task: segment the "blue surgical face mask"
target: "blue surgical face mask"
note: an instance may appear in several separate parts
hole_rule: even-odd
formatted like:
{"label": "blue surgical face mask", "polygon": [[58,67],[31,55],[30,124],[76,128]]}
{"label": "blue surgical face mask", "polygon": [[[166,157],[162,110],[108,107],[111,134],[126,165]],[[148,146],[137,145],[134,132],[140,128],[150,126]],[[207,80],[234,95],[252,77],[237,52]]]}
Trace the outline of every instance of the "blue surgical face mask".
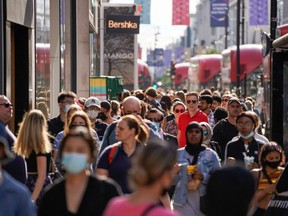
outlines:
{"label": "blue surgical face mask", "polygon": [[77,174],[81,172],[86,168],[88,163],[87,162],[88,158],[86,154],[76,153],[63,153],[62,162],[67,172],[73,174]]}
{"label": "blue surgical face mask", "polygon": [[159,122],[153,122],[155,125],[157,129],[157,131],[159,131],[161,126],[161,123]]}
{"label": "blue surgical face mask", "polygon": [[66,104],[64,110],[65,113],[68,113],[68,111],[71,105],[70,104]]}
{"label": "blue surgical face mask", "polygon": [[254,136],[254,132],[252,130],[248,135],[244,136],[243,134],[239,133],[240,137],[244,139],[248,139]]}

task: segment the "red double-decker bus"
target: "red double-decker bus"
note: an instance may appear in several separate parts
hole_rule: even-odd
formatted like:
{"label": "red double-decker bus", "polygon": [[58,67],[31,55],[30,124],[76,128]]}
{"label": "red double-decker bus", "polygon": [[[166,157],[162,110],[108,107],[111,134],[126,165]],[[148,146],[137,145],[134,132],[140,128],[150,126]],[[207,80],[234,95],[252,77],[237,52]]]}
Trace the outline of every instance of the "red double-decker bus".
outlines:
{"label": "red double-decker bus", "polygon": [[[262,49],[262,45],[256,44],[247,44],[243,45],[240,45],[240,65],[239,84],[241,95],[246,96],[256,96],[258,88],[263,86],[262,81],[263,62]],[[234,46],[222,51],[222,69],[221,74],[222,86],[225,88],[235,89],[237,85],[237,73],[236,50],[236,46]]]}
{"label": "red double-decker bus", "polygon": [[188,86],[189,81],[188,80],[188,75],[189,63],[179,63],[175,64],[175,71],[174,84],[177,89],[181,89],[189,87]]}
{"label": "red double-decker bus", "polygon": [[149,70],[148,64],[143,61],[139,59],[137,59],[138,69],[138,84],[140,89],[145,89],[152,85],[152,79]]}

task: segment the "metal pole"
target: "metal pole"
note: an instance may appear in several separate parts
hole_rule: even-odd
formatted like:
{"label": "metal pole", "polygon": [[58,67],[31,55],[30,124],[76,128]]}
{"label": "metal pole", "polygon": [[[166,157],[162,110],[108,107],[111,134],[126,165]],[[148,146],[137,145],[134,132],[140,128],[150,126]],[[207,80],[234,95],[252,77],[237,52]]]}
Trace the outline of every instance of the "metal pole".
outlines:
{"label": "metal pole", "polygon": [[225,49],[229,48],[228,47],[228,9],[226,10],[225,21]]}
{"label": "metal pole", "polygon": [[242,22],[241,20],[242,25],[241,28],[242,26],[241,30],[242,34],[241,35],[241,44],[245,44],[245,36],[244,38],[245,34],[245,0],[242,0]]}
{"label": "metal pole", "polygon": [[5,89],[4,68],[4,63],[5,65],[4,58],[4,53],[5,55],[4,46],[4,26],[5,28],[4,21],[4,1],[1,1],[0,4],[0,94],[5,94]]}
{"label": "metal pole", "polygon": [[240,1],[242,0],[237,0],[237,16],[236,23],[237,21],[236,28],[237,26],[236,39],[237,46],[236,55],[236,67],[237,83],[237,95],[240,96]]}
{"label": "metal pole", "polygon": [[270,28],[270,38],[272,43],[276,36],[277,20],[277,0],[271,0],[271,10],[270,15],[271,13],[270,17],[271,19]]}

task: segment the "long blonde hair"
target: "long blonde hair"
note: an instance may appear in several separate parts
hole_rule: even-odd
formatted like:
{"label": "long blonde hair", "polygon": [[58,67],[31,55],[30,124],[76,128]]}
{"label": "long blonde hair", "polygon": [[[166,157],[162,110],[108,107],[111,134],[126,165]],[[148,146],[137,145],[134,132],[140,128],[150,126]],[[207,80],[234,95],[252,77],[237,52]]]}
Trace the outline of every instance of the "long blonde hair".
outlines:
{"label": "long blonde hair", "polygon": [[16,142],[14,148],[15,153],[24,157],[28,158],[32,151],[35,151],[36,154],[43,153],[47,153],[51,152],[51,145],[49,140],[49,136],[46,118],[45,117],[41,111],[39,110],[34,109],[26,113],[25,114],[21,123],[20,124],[19,130]]}

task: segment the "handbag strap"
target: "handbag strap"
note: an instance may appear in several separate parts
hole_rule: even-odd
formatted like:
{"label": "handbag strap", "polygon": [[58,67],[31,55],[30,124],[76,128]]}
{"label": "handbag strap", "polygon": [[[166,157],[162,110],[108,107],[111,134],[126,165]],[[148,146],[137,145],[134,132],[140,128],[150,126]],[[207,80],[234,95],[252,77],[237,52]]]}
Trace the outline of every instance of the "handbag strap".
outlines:
{"label": "handbag strap", "polygon": [[56,165],[55,161],[53,157],[51,157],[52,164],[54,168],[54,173],[57,172],[61,179],[62,177],[63,179],[62,173],[61,175],[61,171],[60,173],[59,170]]}

